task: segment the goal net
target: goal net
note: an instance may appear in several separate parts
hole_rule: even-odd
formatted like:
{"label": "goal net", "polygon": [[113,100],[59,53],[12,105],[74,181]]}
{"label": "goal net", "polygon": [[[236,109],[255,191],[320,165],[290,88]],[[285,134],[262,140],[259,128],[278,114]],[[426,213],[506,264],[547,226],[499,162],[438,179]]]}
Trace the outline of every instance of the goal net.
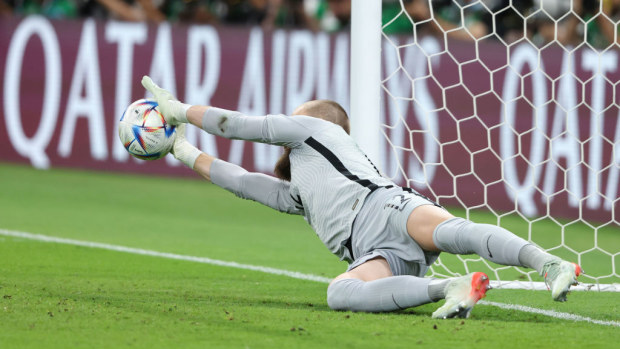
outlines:
{"label": "goal net", "polygon": [[[620,85],[618,21],[620,9],[609,2],[538,0],[525,1],[493,0],[467,1],[392,0],[383,2],[382,65],[382,130],[388,145],[382,150],[386,175],[436,200],[456,215],[480,222],[499,225],[565,259],[579,263],[587,273],[580,278],[582,288],[619,291],[620,240],[619,195],[620,169],[620,108],[617,90]],[[431,268],[432,276],[443,277],[475,271],[486,271],[498,288],[544,288],[541,277],[531,270],[497,265],[475,256],[452,256],[445,254]]]}

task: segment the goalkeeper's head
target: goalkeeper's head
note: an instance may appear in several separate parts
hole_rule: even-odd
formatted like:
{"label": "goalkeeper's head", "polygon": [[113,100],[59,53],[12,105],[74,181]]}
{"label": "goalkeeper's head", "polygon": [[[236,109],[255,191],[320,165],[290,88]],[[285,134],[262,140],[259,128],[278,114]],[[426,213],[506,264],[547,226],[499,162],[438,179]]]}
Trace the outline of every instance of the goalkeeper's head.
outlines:
{"label": "goalkeeper's head", "polygon": [[292,115],[304,115],[319,118],[331,122],[340,126],[350,135],[350,128],[348,116],[346,112],[342,106],[336,102],[331,100],[312,100],[304,103],[295,109]]}
{"label": "goalkeeper's head", "polygon": [[[340,126],[350,135],[350,128],[348,116],[345,110],[336,102],[329,100],[313,100],[305,103],[296,108],[292,115],[304,115],[319,118],[331,122]],[[276,164],[274,171],[275,175],[279,178],[287,181],[291,181],[290,162],[289,156],[292,149],[285,147],[285,151]]]}

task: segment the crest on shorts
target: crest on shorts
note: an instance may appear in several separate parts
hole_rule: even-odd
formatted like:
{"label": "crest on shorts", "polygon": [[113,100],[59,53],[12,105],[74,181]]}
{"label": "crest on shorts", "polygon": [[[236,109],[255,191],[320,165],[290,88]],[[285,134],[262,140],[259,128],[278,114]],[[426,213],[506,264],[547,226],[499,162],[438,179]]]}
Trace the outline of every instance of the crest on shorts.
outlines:
{"label": "crest on shorts", "polygon": [[385,204],[384,209],[389,208],[395,209],[401,211],[405,208],[407,204],[411,201],[411,197],[407,197],[402,194],[400,194],[393,197]]}

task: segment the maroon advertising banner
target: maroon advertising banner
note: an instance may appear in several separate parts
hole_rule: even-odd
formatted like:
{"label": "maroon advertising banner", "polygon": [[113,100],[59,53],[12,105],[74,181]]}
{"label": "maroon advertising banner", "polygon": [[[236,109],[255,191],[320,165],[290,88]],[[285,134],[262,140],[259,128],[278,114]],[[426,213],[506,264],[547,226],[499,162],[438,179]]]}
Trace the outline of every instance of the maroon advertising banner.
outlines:
{"label": "maroon advertising banner", "polygon": [[[549,45],[540,50],[526,41],[507,46],[497,42],[455,42],[433,37],[385,37],[383,41],[383,74],[381,119],[386,140],[382,153],[383,172],[400,183],[414,188],[445,204],[474,208],[478,207],[535,217],[546,216],[618,223],[620,168],[620,113],[616,88],[620,79],[617,51],[598,52],[586,47],[575,49]],[[325,98],[336,100],[349,110],[349,37],[347,33],[332,35],[307,31],[264,31],[259,28],[192,26],[164,23],[155,26],[142,23],[83,21],[52,21],[34,15],[23,19],[3,19],[0,23],[1,106],[0,111],[0,161],[28,163],[37,168],[72,167],[114,171],[184,175],[193,174],[171,157],[151,163],[131,158],[117,138],[117,123],[123,111],[131,102],[147,96],[138,81],[147,74],[186,103],[212,105],[255,115],[290,113],[298,105],[310,99]],[[192,127],[187,137],[204,151],[253,171],[270,173],[282,150],[272,146],[216,138]]]}

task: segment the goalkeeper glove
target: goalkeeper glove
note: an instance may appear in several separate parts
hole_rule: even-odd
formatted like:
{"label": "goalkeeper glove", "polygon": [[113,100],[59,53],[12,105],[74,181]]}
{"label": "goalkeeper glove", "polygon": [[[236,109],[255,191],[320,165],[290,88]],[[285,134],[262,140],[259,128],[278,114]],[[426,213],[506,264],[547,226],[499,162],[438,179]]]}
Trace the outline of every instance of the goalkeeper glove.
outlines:
{"label": "goalkeeper glove", "polygon": [[182,103],[175,98],[171,93],[155,84],[149,76],[143,76],[142,81],[141,82],[145,89],[152,93],[156,102],[158,103],[159,110],[162,114],[167,122],[172,125],[177,125],[188,122],[186,114],[187,111],[192,105]]}
{"label": "goalkeeper glove", "polygon": [[203,153],[194,146],[187,141],[185,136],[186,124],[182,124],[177,127],[176,132],[176,137],[171,152],[176,159],[182,162],[191,169],[193,169],[197,158]]}

